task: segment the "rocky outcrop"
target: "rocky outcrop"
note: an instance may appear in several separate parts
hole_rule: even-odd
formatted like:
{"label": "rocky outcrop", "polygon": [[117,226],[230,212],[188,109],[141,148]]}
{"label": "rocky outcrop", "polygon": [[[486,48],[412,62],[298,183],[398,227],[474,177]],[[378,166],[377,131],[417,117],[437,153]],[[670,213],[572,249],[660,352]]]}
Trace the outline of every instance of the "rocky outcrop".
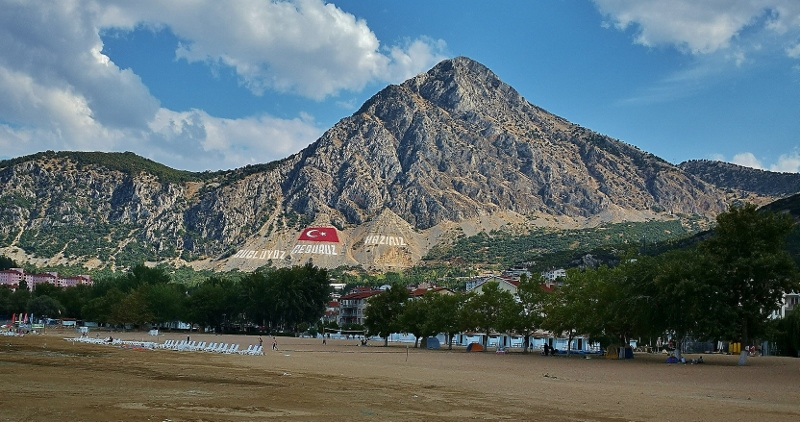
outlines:
{"label": "rocky outcrop", "polygon": [[507,209],[522,214],[537,213],[587,217],[618,208],[657,212],[715,214],[727,207],[723,197],[713,186],[652,155],[626,144],[572,124],[531,104],[481,64],[462,57],[440,63],[428,72],[397,86],[387,87],[365,103],[361,109],[329,130],[297,159],[290,178],[284,183],[287,206],[303,213],[332,213],[348,223],[358,224],[388,208],[416,227],[429,228],[446,221],[458,221]]}
{"label": "rocky outcrop", "polygon": [[[351,116],[343,119],[307,148],[282,161],[224,172],[195,174],[175,171],[129,154],[71,153],[44,153],[0,163],[0,252],[23,254],[26,258],[94,260],[104,265],[124,265],[143,260],[182,259],[206,268],[252,269],[264,264],[291,265],[310,259],[309,251],[326,251],[314,261],[326,266],[360,265],[381,270],[412,266],[430,249],[456,232],[496,228],[513,221],[516,230],[524,230],[527,216],[550,216],[536,221],[584,220],[595,224],[633,219],[668,218],[676,214],[715,216],[737,197],[718,188],[713,177],[673,165],[627,144],[573,124],[528,102],[486,67],[465,57],[443,61],[426,73],[380,91]],[[299,231],[311,224],[336,228],[341,238],[337,248],[295,248]]]}

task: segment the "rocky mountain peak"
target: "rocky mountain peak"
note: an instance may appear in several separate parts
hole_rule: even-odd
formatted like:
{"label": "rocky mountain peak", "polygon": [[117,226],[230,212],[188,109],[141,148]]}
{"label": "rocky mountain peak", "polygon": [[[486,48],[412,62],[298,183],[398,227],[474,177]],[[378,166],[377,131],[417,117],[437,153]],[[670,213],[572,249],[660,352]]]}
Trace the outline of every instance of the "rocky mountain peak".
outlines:
{"label": "rocky mountain peak", "polygon": [[[252,269],[265,264],[288,265],[314,257],[314,261],[329,267],[360,264],[392,269],[413,265],[428,251],[460,230],[465,233],[495,230],[510,224],[521,230],[550,224],[589,225],[611,222],[672,219],[679,215],[716,215],[737,198],[715,187],[710,177],[699,177],[628,144],[575,125],[530,103],[485,66],[464,56],[440,62],[427,72],[378,92],[352,115],[338,122],[309,147],[280,162],[205,175],[185,174],[122,154],[71,154],[22,158],[0,164],[0,249],[68,260],[92,255],[99,261],[121,260],[130,250],[151,260],[160,255],[193,261],[205,259],[205,266]],[[310,226],[339,231],[340,244],[299,244],[298,231]]]}

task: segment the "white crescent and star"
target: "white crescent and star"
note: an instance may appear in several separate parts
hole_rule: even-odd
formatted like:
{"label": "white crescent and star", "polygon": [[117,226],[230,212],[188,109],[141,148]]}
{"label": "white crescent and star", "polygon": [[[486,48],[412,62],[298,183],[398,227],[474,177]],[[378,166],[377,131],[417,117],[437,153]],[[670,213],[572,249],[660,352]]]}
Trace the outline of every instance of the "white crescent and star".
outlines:
{"label": "white crescent and star", "polygon": [[320,231],[316,229],[312,229],[307,231],[306,232],[306,236],[310,238],[316,238],[320,236],[326,236],[326,234],[325,232],[321,232],[318,236],[316,233],[320,232]]}

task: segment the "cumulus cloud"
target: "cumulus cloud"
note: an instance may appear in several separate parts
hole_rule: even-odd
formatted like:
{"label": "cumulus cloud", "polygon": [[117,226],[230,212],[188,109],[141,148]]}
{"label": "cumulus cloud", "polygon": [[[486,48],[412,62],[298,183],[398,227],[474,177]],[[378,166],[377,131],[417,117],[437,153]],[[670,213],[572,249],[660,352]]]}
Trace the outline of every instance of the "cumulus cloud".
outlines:
{"label": "cumulus cloud", "polygon": [[365,21],[320,0],[175,0],[165,1],[89,0],[31,1],[0,0],[0,108],[0,148],[6,156],[24,155],[47,149],[70,150],[133,151],[177,168],[196,170],[227,168],[282,158],[310,143],[322,133],[309,115],[283,119],[264,114],[227,119],[211,116],[199,109],[181,112],[165,109],[131,69],[122,69],[103,53],[101,34],[104,30],[130,31],[141,28],[169,28],[182,42],[176,49],[176,59],[208,64],[210,72],[221,65],[233,69],[243,85],[257,95],[271,89],[319,100],[347,91],[357,92],[372,82],[398,82],[443,58],[444,42],[420,37],[398,46],[382,46]]}
{"label": "cumulus cloud", "polygon": [[771,165],[769,169],[772,171],[781,172],[791,172],[795,173],[800,172],[800,153],[796,151],[788,154],[784,154],[780,156],[775,164]]}
{"label": "cumulus cloud", "polygon": [[162,108],[150,124],[155,137],[160,141],[156,143],[158,149],[150,152],[148,158],[163,162],[167,158],[174,162],[194,167],[199,161],[205,169],[228,169],[250,164],[264,163],[288,156],[298,151],[320,136],[322,132],[314,126],[311,117],[306,115],[293,119],[280,119],[267,115],[236,119],[217,118],[209,115],[201,110],[193,110],[186,112],[175,112]]}
{"label": "cumulus cloud", "polygon": [[763,169],[761,162],[755,156],[755,155],[749,152],[744,153],[736,154],[731,161],[732,163],[740,165],[757,169]]}
{"label": "cumulus cloud", "polygon": [[[800,172],[800,152],[796,151],[780,155],[775,163],[768,165],[764,165],[753,153],[745,152],[734,155],[730,162],[736,164],[756,169],[773,171],[774,172],[790,172],[795,173]],[[714,160],[723,161],[727,161],[723,155],[719,154],[714,154],[708,158]]]}
{"label": "cumulus cloud", "polygon": [[635,28],[635,42],[647,46],[674,45],[683,50],[695,54],[705,54],[728,48],[734,43],[746,43],[748,37],[756,37],[765,31],[780,36],[798,32],[800,25],[800,3],[795,0],[673,0],[668,2],[659,0],[593,0],[598,10],[610,20],[610,26],[623,30]]}
{"label": "cumulus cloud", "polygon": [[318,100],[346,91],[359,91],[369,82],[399,82],[443,59],[444,42],[421,37],[402,46],[382,46],[365,21],[320,0],[271,1],[264,0],[193,1],[189,8],[185,1],[160,1],[157,7],[143,7],[139,2],[119,1],[114,4],[117,9],[127,11],[107,14],[105,25],[129,29],[135,21],[157,26],[166,25],[181,39],[186,40],[176,51],[176,56],[187,61],[229,66],[235,70],[243,85],[256,94],[269,90],[294,93]]}

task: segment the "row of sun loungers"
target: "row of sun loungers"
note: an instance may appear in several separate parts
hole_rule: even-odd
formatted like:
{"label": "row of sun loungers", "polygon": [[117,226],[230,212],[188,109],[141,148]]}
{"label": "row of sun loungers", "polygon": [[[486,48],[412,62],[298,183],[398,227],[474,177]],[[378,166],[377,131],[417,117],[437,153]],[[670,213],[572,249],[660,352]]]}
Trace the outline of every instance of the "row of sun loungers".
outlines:
{"label": "row of sun loungers", "polygon": [[182,340],[167,340],[163,343],[159,343],[144,341],[136,341],[107,338],[103,339],[87,337],[78,337],[74,338],[64,338],[68,341],[121,346],[119,347],[142,348],[153,350],[167,350],[197,352],[207,352],[227,354],[254,355],[264,355],[262,345],[249,345],[247,349],[241,350],[239,344],[231,343],[212,343]]}
{"label": "row of sun loungers", "polygon": [[156,346],[156,348],[169,350],[180,351],[209,352],[227,354],[258,355],[263,355],[263,346],[249,345],[246,350],[240,350],[240,345],[233,343],[220,343],[212,342],[212,343],[193,341],[181,340],[166,340],[165,342]]}

